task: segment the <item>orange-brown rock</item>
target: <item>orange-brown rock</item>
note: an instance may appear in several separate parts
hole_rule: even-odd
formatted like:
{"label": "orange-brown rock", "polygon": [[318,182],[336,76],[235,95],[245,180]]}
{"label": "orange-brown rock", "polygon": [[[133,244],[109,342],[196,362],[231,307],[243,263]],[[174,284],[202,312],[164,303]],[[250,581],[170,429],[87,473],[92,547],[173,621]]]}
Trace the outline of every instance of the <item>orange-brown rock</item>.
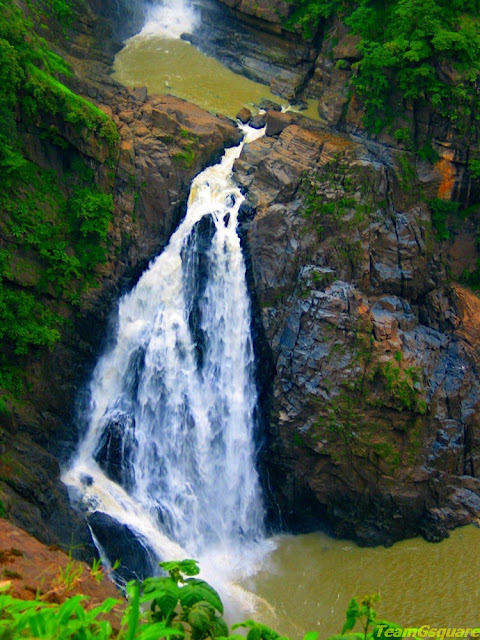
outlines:
{"label": "orange-brown rock", "polygon": [[123,598],[118,590],[101,569],[94,571],[85,563],[73,560],[63,551],[56,547],[47,547],[25,532],[5,520],[0,519],[0,581],[11,581],[10,593],[15,597],[28,600],[38,598],[44,601],[61,603],[68,597],[81,594],[89,598],[87,607],[95,607],[108,598],[119,599],[119,604],[108,618],[114,626],[119,624],[123,608]]}

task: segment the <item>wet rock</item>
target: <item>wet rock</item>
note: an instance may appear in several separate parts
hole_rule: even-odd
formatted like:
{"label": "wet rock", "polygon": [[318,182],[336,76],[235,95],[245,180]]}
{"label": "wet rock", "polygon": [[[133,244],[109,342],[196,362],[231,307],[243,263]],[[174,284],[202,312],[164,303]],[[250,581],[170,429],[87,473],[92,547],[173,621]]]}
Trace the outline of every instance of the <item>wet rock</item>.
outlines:
{"label": "wet rock", "polygon": [[266,119],[265,115],[261,114],[257,114],[252,118],[250,122],[250,126],[255,129],[260,129],[266,126]]}
{"label": "wet rock", "polygon": [[202,0],[202,20],[193,34],[198,38],[197,45],[204,52],[215,57],[235,72],[267,85],[273,83],[277,86],[275,78],[283,77],[282,86],[278,85],[281,96],[297,94],[310,75],[318,51],[311,43],[302,41],[301,38],[294,39],[283,30],[281,14],[292,9],[292,5],[282,0],[277,3],[263,1],[259,3],[248,0],[243,1],[229,0],[223,4],[212,0]]}
{"label": "wet rock", "polygon": [[237,118],[242,124],[246,124],[247,123],[251,120],[252,116],[251,112],[248,108],[244,107],[237,113]]}
{"label": "wet rock", "polygon": [[303,100],[297,100],[297,99],[292,102],[292,106],[296,108],[299,111],[304,111],[308,109],[308,103]]}
{"label": "wet rock", "polygon": [[148,96],[146,87],[137,87],[132,90],[132,95],[136,100],[142,104],[146,102]]}
{"label": "wet rock", "polygon": [[265,98],[263,98],[259,103],[258,105],[257,105],[259,109],[267,111],[276,111],[280,112],[282,110],[281,105],[280,105],[269,99]]}
{"label": "wet rock", "polygon": [[186,299],[190,300],[189,305],[188,321],[194,345],[196,359],[199,368],[202,370],[207,346],[207,339],[202,322],[202,301],[211,268],[209,252],[216,229],[212,216],[204,216],[195,226],[193,231],[188,240],[188,245],[191,251],[182,250],[182,260],[185,276],[184,283]]}
{"label": "wet rock", "polygon": [[289,14],[291,10],[291,5],[285,0],[230,0],[221,0],[228,6],[234,8],[247,15],[254,16],[261,20],[273,23],[280,24]]}
{"label": "wet rock", "polygon": [[98,542],[109,551],[109,559],[112,565],[118,561],[116,572],[121,579],[127,582],[133,579],[143,580],[158,573],[158,559],[144,540],[128,527],[118,522],[108,515],[100,512],[95,512],[88,517],[88,521]]}
{"label": "wet rock", "polygon": [[276,136],[280,134],[288,125],[292,124],[293,120],[292,114],[287,113],[283,113],[275,111],[268,111],[266,115],[266,136]]}
{"label": "wet rock", "polygon": [[135,444],[134,434],[135,428],[135,422],[133,416],[125,411],[117,410],[113,415],[109,415],[102,437],[93,456],[99,465],[110,479],[127,489],[132,485],[132,475],[131,462]]}
{"label": "wet rock", "polygon": [[345,114],[345,109],[349,99],[349,82],[351,75],[351,71],[345,68],[345,65],[338,65],[333,62],[329,54],[322,51],[316,62],[315,69],[312,78],[305,91],[305,96],[319,99],[318,112],[320,117],[328,122],[331,126],[336,127],[340,125],[341,121]]}
{"label": "wet rock", "polygon": [[6,518],[32,535],[48,544],[64,544],[66,549],[72,547],[74,556],[83,559],[90,559],[94,553],[91,537],[83,519],[71,509],[66,489],[60,480],[60,469],[57,460],[40,445],[34,442],[27,433],[6,434],[0,429],[0,496],[4,509]]}
{"label": "wet rock", "polygon": [[344,59],[355,61],[360,60],[362,56],[361,55],[358,48],[361,38],[352,34],[348,34],[343,37],[333,49],[333,57],[335,60]]}

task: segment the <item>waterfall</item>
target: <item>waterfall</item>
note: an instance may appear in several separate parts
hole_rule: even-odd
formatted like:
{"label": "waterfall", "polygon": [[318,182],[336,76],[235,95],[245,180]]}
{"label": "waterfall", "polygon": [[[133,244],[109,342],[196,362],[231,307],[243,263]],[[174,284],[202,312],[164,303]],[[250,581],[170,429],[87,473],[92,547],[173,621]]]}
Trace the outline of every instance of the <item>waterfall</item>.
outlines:
{"label": "waterfall", "polygon": [[139,36],[152,36],[156,35],[171,38],[178,38],[184,33],[191,33],[197,25],[199,21],[199,17],[198,13],[188,0],[164,0],[163,4],[155,4],[148,7],[146,11],[146,18],[144,26]]}
{"label": "waterfall", "polygon": [[[151,264],[132,291],[120,299],[116,332],[110,349],[97,362],[90,385],[87,431],[71,464],[62,476],[73,498],[88,515],[103,514],[127,529],[154,561],[192,556],[209,566],[209,578],[218,583],[219,575],[233,580],[246,571],[245,562],[252,567],[264,550],[263,507],[258,475],[255,469],[254,417],[257,400],[254,378],[254,358],[250,328],[250,307],[245,278],[245,266],[236,227],[239,208],[243,198],[232,177],[232,167],[244,143],[227,151],[220,163],[200,173],[192,183],[186,216],[161,254]],[[250,142],[264,133],[244,126],[245,141]],[[100,542],[110,563],[117,559],[110,555],[108,538]]]}

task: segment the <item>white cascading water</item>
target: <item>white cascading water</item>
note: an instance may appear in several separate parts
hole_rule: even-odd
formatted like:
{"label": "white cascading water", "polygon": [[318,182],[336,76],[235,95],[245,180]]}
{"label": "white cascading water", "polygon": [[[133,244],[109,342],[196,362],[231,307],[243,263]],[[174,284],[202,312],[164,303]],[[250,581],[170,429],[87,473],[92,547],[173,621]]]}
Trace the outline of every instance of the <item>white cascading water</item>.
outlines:
{"label": "white cascading water", "polygon": [[184,33],[192,33],[199,20],[199,15],[193,6],[186,0],[164,0],[163,3],[150,6],[147,10],[145,24],[139,36],[162,36],[168,38],[178,38]]}
{"label": "white cascading water", "polygon": [[[120,300],[114,345],[97,363],[90,386],[89,428],[70,467],[62,478],[87,512],[101,512],[128,527],[156,559],[198,558],[206,576],[228,597],[239,598],[238,589],[230,584],[251,573],[270,545],[264,539],[262,498],[255,465],[254,416],[257,398],[254,380],[254,359],[250,329],[250,307],[245,278],[245,266],[236,227],[239,208],[243,198],[232,178],[233,165],[244,143],[227,151],[220,163],[201,172],[192,183],[186,216],[161,255],[153,261],[134,289]],[[264,133],[245,127],[245,142],[252,141]]]}

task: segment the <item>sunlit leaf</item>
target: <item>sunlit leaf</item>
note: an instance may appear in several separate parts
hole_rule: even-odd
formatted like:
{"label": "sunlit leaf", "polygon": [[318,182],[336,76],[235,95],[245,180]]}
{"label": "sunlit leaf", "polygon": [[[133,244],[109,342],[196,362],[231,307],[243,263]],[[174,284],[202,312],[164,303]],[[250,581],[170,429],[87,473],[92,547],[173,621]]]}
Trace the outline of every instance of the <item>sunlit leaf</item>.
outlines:
{"label": "sunlit leaf", "polygon": [[219,596],[215,589],[203,580],[191,578],[187,580],[183,587],[180,588],[179,598],[182,606],[187,608],[192,606],[198,602],[205,601],[211,605],[221,614],[223,614],[223,606]]}

